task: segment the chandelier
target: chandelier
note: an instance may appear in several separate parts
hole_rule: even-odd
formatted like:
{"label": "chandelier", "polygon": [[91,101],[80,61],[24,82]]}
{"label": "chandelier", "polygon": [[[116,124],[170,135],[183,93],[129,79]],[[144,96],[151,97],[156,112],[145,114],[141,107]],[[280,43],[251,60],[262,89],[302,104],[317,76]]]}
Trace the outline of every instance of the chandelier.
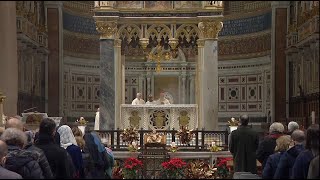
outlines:
{"label": "chandelier", "polygon": [[[158,41],[158,45],[154,48],[151,51],[151,52],[147,54],[146,58],[149,60],[153,61],[157,63],[155,68],[156,72],[160,72],[162,71],[161,64],[162,61],[168,61],[172,59],[176,54],[176,47],[178,43],[178,40],[174,38],[169,39],[169,46],[166,50],[163,45],[160,44],[160,41]],[[149,42],[149,40],[145,38],[141,39],[140,38],[140,43],[142,46],[145,50]]]}

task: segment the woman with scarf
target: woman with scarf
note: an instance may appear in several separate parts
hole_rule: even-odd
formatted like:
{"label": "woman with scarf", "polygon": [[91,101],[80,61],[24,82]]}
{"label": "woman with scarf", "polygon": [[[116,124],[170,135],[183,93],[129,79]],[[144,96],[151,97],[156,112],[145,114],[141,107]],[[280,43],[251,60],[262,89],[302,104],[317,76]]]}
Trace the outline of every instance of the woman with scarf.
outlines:
{"label": "woman with scarf", "polygon": [[95,179],[95,178],[102,179],[111,179],[112,175],[111,173],[113,164],[113,159],[108,153],[97,134],[94,132],[90,132],[90,128],[86,127],[84,138],[85,142],[85,146],[84,151],[89,154],[89,156],[85,161],[85,166],[87,177]]}
{"label": "woman with scarf", "polygon": [[79,146],[78,146],[75,138],[70,127],[66,125],[64,125],[60,127],[59,128],[57,131],[60,135],[60,141],[61,147],[62,147],[67,150],[68,153],[71,157],[73,164],[75,168],[75,172],[73,176],[73,178],[84,178],[83,162],[82,157],[81,150]]}

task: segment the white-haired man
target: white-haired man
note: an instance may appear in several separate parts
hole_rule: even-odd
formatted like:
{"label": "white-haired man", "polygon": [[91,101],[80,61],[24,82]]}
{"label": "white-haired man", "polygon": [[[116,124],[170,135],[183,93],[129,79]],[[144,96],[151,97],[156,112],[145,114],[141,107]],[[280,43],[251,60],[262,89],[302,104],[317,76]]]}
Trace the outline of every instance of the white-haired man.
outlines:
{"label": "white-haired man", "polygon": [[145,104],[145,102],[142,98],[142,94],[141,93],[137,93],[136,98],[132,101],[132,105],[138,105]]}
{"label": "white-haired man", "polygon": [[276,141],[279,137],[283,135],[284,129],[284,125],[278,122],[275,122],[270,126],[269,131],[269,135],[267,135],[264,139],[260,141],[257,152],[257,159],[262,165],[262,169],[263,169],[267,160],[269,156],[275,152],[274,150],[276,146]]}
{"label": "white-haired man", "polygon": [[299,129],[299,126],[297,122],[293,121],[292,121],[288,123],[288,135],[291,135],[295,130]]}

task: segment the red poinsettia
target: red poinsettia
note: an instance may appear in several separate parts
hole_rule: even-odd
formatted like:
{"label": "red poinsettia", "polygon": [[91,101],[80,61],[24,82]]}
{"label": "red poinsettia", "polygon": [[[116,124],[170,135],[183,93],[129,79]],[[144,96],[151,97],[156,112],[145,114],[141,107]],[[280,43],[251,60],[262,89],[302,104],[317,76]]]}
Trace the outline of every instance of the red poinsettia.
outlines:
{"label": "red poinsettia", "polygon": [[124,164],[123,173],[123,174],[126,179],[130,179],[135,177],[136,175],[137,177],[138,171],[139,170],[141,170],[143,166],[143,165],[142,161],[141,161],[136,158],[130,158],[126,159],[126,160]]}
{"label": "red poinsettia", "polygon": [[176,179],[180,174],[184,174],[182,173],[182,169],[186,167],[187,164],[182,159],[178,158],[172,158],[170,161],[166,162],[164,162],[161,164],[168,178],[172,179]]}

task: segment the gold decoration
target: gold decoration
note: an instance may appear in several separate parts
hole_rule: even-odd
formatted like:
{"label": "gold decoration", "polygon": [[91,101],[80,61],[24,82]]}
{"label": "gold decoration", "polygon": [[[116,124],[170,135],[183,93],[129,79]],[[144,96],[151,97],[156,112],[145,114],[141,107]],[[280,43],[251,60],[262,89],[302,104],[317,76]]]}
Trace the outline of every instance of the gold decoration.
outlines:
{"label": "gold decoration", "polygon": [[231,120],[228,121],[229,126],[238,126],[239,125],[239,121],[232,117]]}
{"label": "gold decoration", "polygon": [[187,167],[185,172],[187,180],[188,179],[214,179],[214,175],[217,170],[217,168],[214,168],[207,163],[202,160],[197,160],[189,163]]}
{"label": "gold decoration", "polygon": [[151,133],[146,134],[145,139],[146,140],[145,144],[148,143],[164,144],[165,144],[166,137],[163,135],[161,135],[154,130],[155,131],[151,131],[153,132]]}
{"label": "gold decoration", "polygon": [[203,38],[212,39],[217,39],[218,37],[218,35],[223,26],[223,23],[219,21],[214,21],[212,22],[200,22],[198,25],[198,27],[203,34]]}
{"label": "gold decoration", "polygon": [[176,142],[172,142],[170,147],[168,149],[169,151],[174,153],[175,152],[178,150],[178,146],[174,143]]}
{"label": "gold decoration", "polygon": [[101,38],[105,39],[103,38],[113,38],[113,37],[115,34],[117,30],[117,22],[113,21],[96,21],[96,30],[100,33],[101,37]]}
{"label": "gold decoration", "polygon": [[160,129],[161,128],[164,126],[165,118],[164,116],[166,115],[162,112],[158,112],[154,115],[156,116],[155,119],[155,123],[156,127]]}
{"label": "gold decoration", "polygon": [[123,129],[125,130],[120,134],[122,135],[120,135],[123,141],[123,142],[127,142],[131,144],[132,144],[133,141],[138,141],[139,139],[138,135],[138,131],[134,128],[131,127],[127,129]]}
{"label": "gold decoration", "polygon": [[132,111],[131,114],[132,116],[129,117],[130,125],[132,127],[137,128],[139,127],[139,123],[141,119],[142,118],[138,116],[138,111]]}
{"label": "gold decoration", "polygon": [[217,146],[215,141],[213,141],[209,149],[212,153],[213,152],[221,151],[223,149],[221,147]]}
{"label": "gold decoration", "polygon": [[160,72],[162,70],[161,65],[160,66],[162,60],[164,60],[168,61],[173,58],[171,52],[167,51],[163,49],[164,47],[160,45],[160,43],[154,48],[156,48],[155,52],[150,52],[147,57],[147,59],[152,60],[157,62],[156,71],[156,72]]}
{"label": "gold decoration", "polygon": [[136,143],[134,140],[132,143],[128,145],[128,150],[131,152],[137,152],[140,148]]}
{"label": "gold decoration", "polygon": [[177,133],[178,136],[181,143],[183,144],[187,144],[193,139],[193,135],[194,135],[192,131],[193,130],[188,130],[187,127],[181,126],[181,128]]}
{"label": "gold decoration", "polygon": [[1,91],[0,93],[0,103],[4,103],[3,102],[6,97],[6,95],[5,97]]}
{"label": "gold decoration", "polygon": [[142,38],[138,41],[140,41],[140,45],[141,45],[143,49],[146,49],[148,44],[149,44],[149,39],[147,38]]}
{"label": "gold decoration", "polygon": [[119,39],[115,39],[114,42],[114,47],[121,47],[121,41],[123,40]]}
{"label": "gold decoration", "polygon": [[205,43],[206,42],[202,39],[198,39],[197,42],[198,47],[204,47]]}
{"label": "gold decoration", "polygon": [[174,38],[170,38],[169,41],[169,45],[170,45],[172,49],[176,49],[177,46],[179,42],[178,43],[178,39]]}
{"label": "gold decoration", "polygon": [[80,117],[79,121],[77,118],[76,123],[78,123],[80,125],[84,126],[85,125],[89,122],[85,120],[84,117]]}
{"label": "gold decoration", "polygon": [[185,127],[189,124],[190,118],[188,115],[188,112],[186,111],[181,111],[180,113],[180,117],[178,117],[179,125],[180,127],[183,126]]}

